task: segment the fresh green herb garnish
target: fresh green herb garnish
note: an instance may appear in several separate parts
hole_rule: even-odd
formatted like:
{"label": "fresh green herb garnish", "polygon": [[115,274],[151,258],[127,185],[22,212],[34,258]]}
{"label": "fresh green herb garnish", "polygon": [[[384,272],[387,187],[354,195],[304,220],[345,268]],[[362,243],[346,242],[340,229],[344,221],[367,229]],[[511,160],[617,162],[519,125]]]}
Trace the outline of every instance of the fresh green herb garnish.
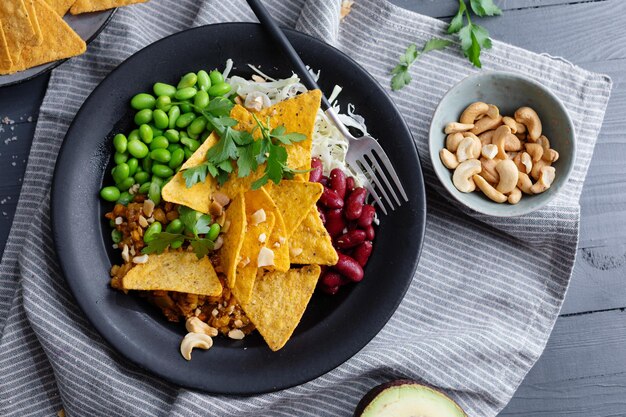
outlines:
{"label": "fresh green herb garnish", "polygon": [[[470,12],[466,5],[465,0],[459,0],[459,8],[457,13],[451,21],[447,31],[450,34],[458,33],[459,40],[461,41],[461,48],[465,55],[474,66],[481,68],[480,54],[482,49],[491,49],[492,43],[488,31],[482,26],[472,23],[470,16]],[[470,7],[474,14],[481,17],[499,15],[503,12],[491,0],[470,0]],[[464,27],[464,19],[467,18],[467,23]]]}
{"label": "fresh green herb garnish", "polygon": [[391,72],[392,76],[391,85],[392,90],[396,91],[404,87],[410,83],[412,79],[409,70],[412,64],[423,54],[433,50],[441,50],[453,43],[452,42],[444,39],[436,38],[431,38],[424,46],[421,51],[418,51],[416,45],[412,44],[408,46],[404,54],[400,56],[399,63]]}

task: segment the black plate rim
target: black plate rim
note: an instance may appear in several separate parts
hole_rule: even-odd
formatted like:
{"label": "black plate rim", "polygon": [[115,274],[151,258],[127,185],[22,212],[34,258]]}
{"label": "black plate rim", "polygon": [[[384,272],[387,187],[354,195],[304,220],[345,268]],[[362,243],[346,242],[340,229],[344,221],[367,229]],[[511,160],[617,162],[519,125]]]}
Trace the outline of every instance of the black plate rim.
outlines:
{"label": "black plate rim", "polygon": [[[375,329],[359,347],[351,349],[342,357],[331,361],[320,371],[311,374],[295,376],[287,383],[266,384],[266,388],[260,389],[211,389],[191,383],[184,379],[161,372],[158,367],[154,367],[139,356],[123,348],[123,344],[115,340],[114,328],[101,325],[89,312],[89,306],[80,297],[76,297],[76,288],[72,281],[66,278],[72,263],[67,263],[63,257],[58,257],[63,276],[80,308],[85,314],[89,322],[110,346],[125,358],[148,372],[180,386],[215,394],[232,395],[253,395],[274,392],[303,384],[328,373],[354,356],[366,346],[382,329],[393,315],[404,298],[411,284],[422,253],[426,224],[426,215],[427,211],[425,185],[418,150],[409,127],[387,92],[381,86],[380,91],[385,95],[399,119],[401,126],[411,141],[410,148],[414,154],[416,163],[415,170],[419,174],[409,180],[416,182],[421,193],[413,197],[421,203],[416,212],[421,220],[417,225],[419,242],[413,263],[408,266],[407,278],[396,300],[392,303],[387,303],[383,319],[378,321]],[[58,190],[63,188],[63,167],[61,163],[67,156],[71,147],[66,139],[85,110],[85,106],[98,91],[104,81],[122,68],[124,63],[140,54],[148,48],[154,47],[165,40],[183,33],[203,30],[207,27],[234,25],[239,27],[252,26],[261,26],[257,23],[245,22],[225,22],[194,27],[172,34],[144,47],[128,57],[107,75],[89,95],[77,113],[69,127],[60,149],[55,168],[51,190],[51,217],[54,243],[57,253],[62,245],[58,227],[62,216],[60,212],[62,196]],[[351,57],[331,45],[309,35],[292,29],[282,28],[288,35],[301,36],[318,45],[332,50],[356,66],[362,69],[369,82],[379,86],[379,82]]]}

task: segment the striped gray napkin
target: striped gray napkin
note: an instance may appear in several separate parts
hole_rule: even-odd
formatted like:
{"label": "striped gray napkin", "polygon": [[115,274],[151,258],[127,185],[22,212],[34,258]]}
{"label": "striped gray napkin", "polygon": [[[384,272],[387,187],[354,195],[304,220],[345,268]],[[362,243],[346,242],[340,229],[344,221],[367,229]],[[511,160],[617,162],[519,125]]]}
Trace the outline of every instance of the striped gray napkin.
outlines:
{"label": "striped gray napkin", "polygon": [[[429,120],[441,96],[456,82],[475,71],[454,47],[426,55],[411,70],[415,82],[393,96],[411,129],[420,152],[428,189],[427,229],[421,261],[411,287],[394,316],[377,337],[352,359],[320,378],[289,390],[247,398],[213,396],[179,388],[150,375],[122,358],[90,327],[67,288],[56,259],[50,229],[49,192],[56,155],[68,126],[85,98],[102,78],[133,52],[167,35],[189,27],[219,22],[255,20],[243,0],[154,0],[148,3],[121,8],[108,26],[83,54],[54,70],[40,114],[18,208],[0,269],[0,416],[53,415],[63,407],[69,416],[327,416],[350,415],[359,398],[372,386],[392,378],[405,377],[426,381],[447,391],[472,416],[493,416],[506,404],[525,375],[541,353],[559,311],[574,262],[578,232],[580,193],[609,97],[611,82],[606,76],[591,73],[562,61],[496,42],[482,57],[486,69],[520,72],[546,85],[562,99],[573,118],[579,149],[571,180],[552,204],[533,215],[511,219],[488,218],[462,210],[443,197],[426,150]],[[340,48],[364,66],[381,84],[388,87],[390,70],[409,41],[419,44],[443,33],[445,23],[400,9],[382,0],[357,0],[350,15],[339,25],[340,0],[266,0],[269,10],[282,24],[306,32]]]}

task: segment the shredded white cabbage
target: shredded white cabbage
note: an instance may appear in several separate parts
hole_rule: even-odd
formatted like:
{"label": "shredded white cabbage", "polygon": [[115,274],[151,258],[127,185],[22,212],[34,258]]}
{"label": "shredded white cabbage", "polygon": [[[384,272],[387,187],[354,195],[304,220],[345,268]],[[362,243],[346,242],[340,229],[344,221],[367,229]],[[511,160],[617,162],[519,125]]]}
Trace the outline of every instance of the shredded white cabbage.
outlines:
{"label": "shredded white cabbage", "polygon": [[[266,108],[268,103],[272,105],[307,91],[306,87],[301,83],[299,77],[295,74],[288,78],[276,80],[268,76],[252,65],[248,66],[263,79],[249,80],[239,76],[228,77],[232,68],[232,60],[228,60],[224,74],[227,81],[232,87],[231,94],[236,94],[245,102],[249,95],[258,103],[263,102]],[[364,186],[369,181],[365,177],[356,173],[348,167],[345,158],[350,143],[327,118],[321,108],[317,114],[312,141],[312,155],[320,158],[323,164],[325,175],[329,175],[330,171],[335,168],[339,168],[353,176],[357,186]],[[346,113],[341,113],[337,98],[343,88],[335,86],[329,98],[331,104],[341,120],[346,126],[355,128],[366,135],[367,129],[363,117],[355,113],[353,104],[348,104]],[[319,77],[319,72],[313,73],[315,77]]]}

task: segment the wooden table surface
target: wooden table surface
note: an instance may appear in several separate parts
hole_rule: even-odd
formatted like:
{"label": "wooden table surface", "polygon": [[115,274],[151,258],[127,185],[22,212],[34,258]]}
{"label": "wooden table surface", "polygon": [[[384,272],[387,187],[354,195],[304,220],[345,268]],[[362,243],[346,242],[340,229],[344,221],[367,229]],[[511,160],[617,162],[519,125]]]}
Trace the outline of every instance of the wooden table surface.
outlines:
{"label": "wooden table surface", "polygon": [[[504,11],[502,16],[481,21],[494,38],[534,51],[562,57],[581,67],[610,75],[613,80],[613,89],[603,125],[581,199],[582,213],[579,249],[571,283],[562,311],[542,356],[521,385],[514,398],[500,415],[505,416],[570,416],[593,417],[626,416],[626,208],[626,131],[620,124],[626,116],[626,0],[495,0]],[[49,76],[42,76],[23,84],[0,89],[0,134],[0,253],[4,248],[17,202],[40,104],[45,92]],[[447,20],[454,14],[458,4],[457,0],[392,0],[396,4],[421,13]]]}

